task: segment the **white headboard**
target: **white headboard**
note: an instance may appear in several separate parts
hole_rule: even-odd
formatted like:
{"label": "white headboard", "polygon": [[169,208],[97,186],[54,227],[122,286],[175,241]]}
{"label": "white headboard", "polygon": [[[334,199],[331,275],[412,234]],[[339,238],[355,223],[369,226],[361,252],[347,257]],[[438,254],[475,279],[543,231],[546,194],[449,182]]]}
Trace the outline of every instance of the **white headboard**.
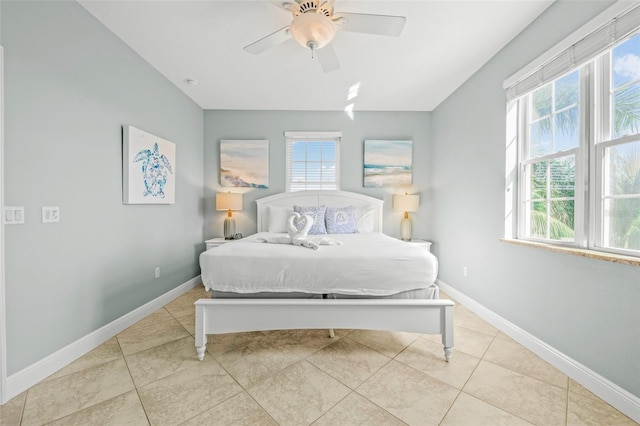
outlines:
{"label": "white headboard", "polygon": [[341,207],[352,206],[357,209],[372,209],[374,214],[373,229],[374,232],[382,232],[383,226],[383,205],[384,201],[376,198],[361,194],[343,191],[319,190],[301,191],[282,193],[262,198],[256,200],[257,206],[257,232],[268,231],[268,206],[291,207],[295,205],[304,206],[317,206],[324,205],[330,207]]}

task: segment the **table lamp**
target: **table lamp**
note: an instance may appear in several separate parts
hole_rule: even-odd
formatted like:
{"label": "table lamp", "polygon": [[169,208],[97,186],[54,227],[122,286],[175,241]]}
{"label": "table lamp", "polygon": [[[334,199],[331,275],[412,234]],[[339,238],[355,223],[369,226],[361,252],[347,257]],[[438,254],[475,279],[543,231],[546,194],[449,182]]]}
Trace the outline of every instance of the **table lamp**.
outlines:
{"label": "table lamp", "polygon": [[216,210],[221,211],[227,210],[227,216],[224,221],[224,237],[226,240],[233,239],[235,234],[235,220],[232,216],[232,211],[237,211],[242,210],[243,206],[242,194],[229,192],[227,193],[218,193],[216,196]]}
{"label": "table lamp", "polygon": [[404,211],[404,217],[401,222],[401,228],[400,233],[402,241],[411,241],[412,235],[412,223],[409,217],[409,212],[414,212],[418,210],[419,204],[419,195],[410,195],[406,194],[395,194],[393,198],[393,208],[397,211]]}

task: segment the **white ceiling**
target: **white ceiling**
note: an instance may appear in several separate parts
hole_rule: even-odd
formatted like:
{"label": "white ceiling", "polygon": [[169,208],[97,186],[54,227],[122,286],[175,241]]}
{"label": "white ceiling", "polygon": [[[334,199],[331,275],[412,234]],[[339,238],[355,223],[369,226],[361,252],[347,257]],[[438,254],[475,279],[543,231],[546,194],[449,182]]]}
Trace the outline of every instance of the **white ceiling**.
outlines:
{"label": "white ceiling", "polygon": [[[335,11],[406,16],[406,25],[399,38],[338,31],[333,43],[341,68],[325,75],[316,59],[311,59],[310,52],[291,39],[260,55],[244,52],[243,47],[289,24],[292,15],[266,1],[80,1],[86,9],[204,109],[309,110],[343,110],[351,104],[354,111],[432,111],[457,88],[551,4],[550,0],[456,1],[449,0],[409,1],[335,1]],[[348,100],[351,88],[358,88],[356,96]],[[186,82],[191,78],[200,84],[192,86]]]}

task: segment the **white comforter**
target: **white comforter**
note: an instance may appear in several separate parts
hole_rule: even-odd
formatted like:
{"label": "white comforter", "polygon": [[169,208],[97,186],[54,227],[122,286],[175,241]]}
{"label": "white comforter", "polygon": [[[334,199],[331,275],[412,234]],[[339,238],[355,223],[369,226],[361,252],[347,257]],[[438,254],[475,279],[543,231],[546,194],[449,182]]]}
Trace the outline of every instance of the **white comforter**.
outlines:
{"label": "white comforter", "polygon": [[[423,248],[377,233],[330,235],[334,240],[342,241],[343,245],[320,246],[317,251],[289,244],[271,244],[258,242],[258,238],[266,238],[284,234],[266,233],[262,232],[203,252],[200,256],[201,276],[207,290],[242,293],[273,292],[299,292],[319,294],[334,293],[352,295],[386,296],[405,291],[427,288],[436,281],[438,266],[437,259]],[[312,240],[321,236],[309,236]]]}

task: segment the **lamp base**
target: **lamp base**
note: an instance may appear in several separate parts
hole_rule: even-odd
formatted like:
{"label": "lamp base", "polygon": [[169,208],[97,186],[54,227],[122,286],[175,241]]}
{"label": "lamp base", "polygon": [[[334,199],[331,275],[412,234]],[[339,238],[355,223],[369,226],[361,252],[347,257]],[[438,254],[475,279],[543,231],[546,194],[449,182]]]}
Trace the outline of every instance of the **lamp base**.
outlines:
{"label": "lamp base", "polygon": [[401,227],[400,231],[401,239],[404,241],[411,241],[412,237],[412,223],[410,218],[406,217],[401,221]]}
{"label": "lamp base", "polygon": [[235,219],[232,217],[227,217],[224,221],[224,236],[225,240],[229,240],[234,238],[236,225],[235,223]]}

